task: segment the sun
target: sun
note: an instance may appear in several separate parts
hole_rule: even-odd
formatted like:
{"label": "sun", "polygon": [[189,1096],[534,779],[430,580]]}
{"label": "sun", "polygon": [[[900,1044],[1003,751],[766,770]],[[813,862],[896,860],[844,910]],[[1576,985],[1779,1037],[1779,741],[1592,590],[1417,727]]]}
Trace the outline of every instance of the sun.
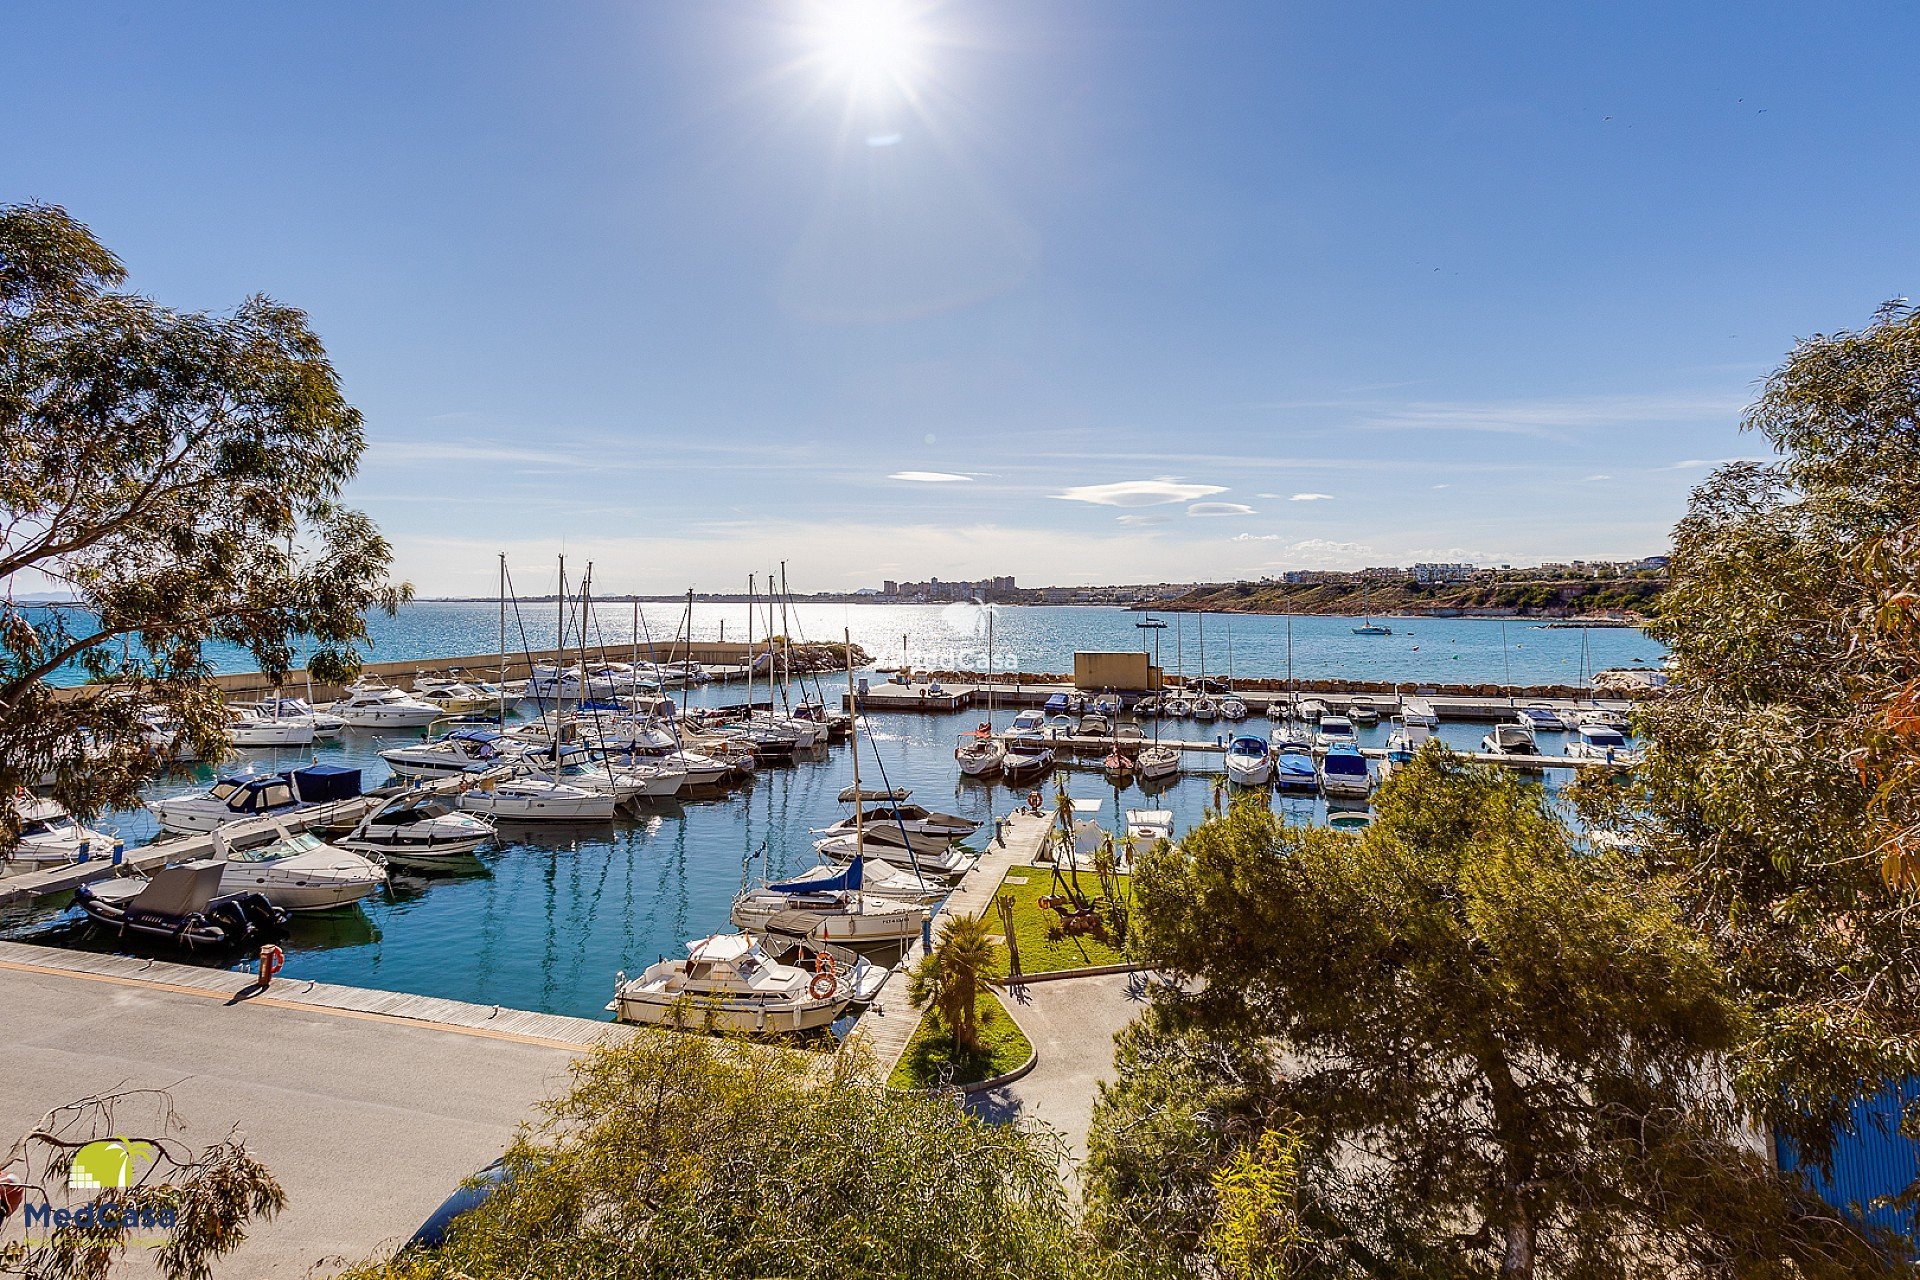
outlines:
{"label": "sun", "polygon": [[903,85],[913,77],[924,40],[915,12],[902,0],[832,0],[820,6],[812,35],[818,55],[829,72],[855,89],[873,88],[888,83]]}

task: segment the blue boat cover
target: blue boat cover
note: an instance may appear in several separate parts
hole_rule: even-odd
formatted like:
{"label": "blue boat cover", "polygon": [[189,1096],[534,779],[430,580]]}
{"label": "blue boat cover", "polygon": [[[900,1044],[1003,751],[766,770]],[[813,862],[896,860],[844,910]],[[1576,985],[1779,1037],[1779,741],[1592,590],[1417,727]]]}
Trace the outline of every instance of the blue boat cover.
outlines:
{"label": "blue boat cover", "polygon": [[1286,752],[1279,757],[1277,765],[1280,772],[1287,775],[1311,778],[1316,772],[1311,756],[1295,752]]}
{"label": "blue boat cover", "polygon": [[361,794],[361,771],[357,768],[329,765],[315,765],[293,772],[301,800],[306,803],[335,801],[355,798]]}
{"label": "blue boat cover", "polygon": [[1068,695],[1057,693],[1050,696],[1045,705],[1045,711],[1050,712],[1065,712],[1069,705]]}
{"label": "blue boat cover", "polygon": [[1356,751],[1349,747],[1337,747],[1330,749],[1323,762],[1324,772],[1348,775],[1361,775],[1368,771],[1365,759]]}
{"label": "blue boat cover", "polygon": [[822,893],[859,890],[862,886],[864,860],[856,857],[837,876],[784,882],[769,885],[769,889],[775,892],[796,893]]}

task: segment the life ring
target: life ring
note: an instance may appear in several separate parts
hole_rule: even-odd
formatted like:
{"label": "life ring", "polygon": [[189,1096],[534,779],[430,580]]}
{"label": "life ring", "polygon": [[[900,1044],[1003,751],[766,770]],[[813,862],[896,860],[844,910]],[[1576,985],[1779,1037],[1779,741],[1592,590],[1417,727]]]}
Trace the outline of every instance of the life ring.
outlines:
{"label": "life ring", "polygon": [[262,947],[259,953],[258,982],[261,987],[267,987],[284,965],[284,952],[279,946],[270,944]]}
{"label": "life ring", "polygon": [[829,967],[816,973],[809,983],[809,993],[814,1000],[824,1000],[830,998],[837,990],[837,974]]}
{"label": "life ring", "polygon": [[1028,808],[1036,816],[1042,812],[1044,803],[1042,795],[1036,790],[1029,793],[1027,799]]}

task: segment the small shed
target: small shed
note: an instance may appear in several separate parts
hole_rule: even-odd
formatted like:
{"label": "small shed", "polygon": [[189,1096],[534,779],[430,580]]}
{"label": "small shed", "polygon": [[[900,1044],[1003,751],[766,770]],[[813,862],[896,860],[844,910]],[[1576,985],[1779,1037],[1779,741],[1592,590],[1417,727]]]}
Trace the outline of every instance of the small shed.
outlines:
{"label": "small shed", "polygon": [[1143,693],[1158,689],[1160,685],[1160,670],[1151,665],[1149,654],[1133,651],[1108,652],[1080,651],[1074,655],[1074,685],[1079,690]]}

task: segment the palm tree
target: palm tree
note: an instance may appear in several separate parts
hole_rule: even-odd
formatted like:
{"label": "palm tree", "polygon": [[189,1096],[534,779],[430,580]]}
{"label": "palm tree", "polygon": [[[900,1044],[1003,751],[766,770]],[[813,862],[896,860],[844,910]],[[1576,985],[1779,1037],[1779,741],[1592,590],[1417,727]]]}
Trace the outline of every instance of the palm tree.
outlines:
{"label": "palm tree", "polygon": [[976,997],[991,990],[990,971],[994,955],[986,921],[977,915],[952,916],[943,923],[938,944],[912,970],[909,993],[916,1008],[932,1003],[937,1016],[959,1048],[970,1053],[980,1050]]}

